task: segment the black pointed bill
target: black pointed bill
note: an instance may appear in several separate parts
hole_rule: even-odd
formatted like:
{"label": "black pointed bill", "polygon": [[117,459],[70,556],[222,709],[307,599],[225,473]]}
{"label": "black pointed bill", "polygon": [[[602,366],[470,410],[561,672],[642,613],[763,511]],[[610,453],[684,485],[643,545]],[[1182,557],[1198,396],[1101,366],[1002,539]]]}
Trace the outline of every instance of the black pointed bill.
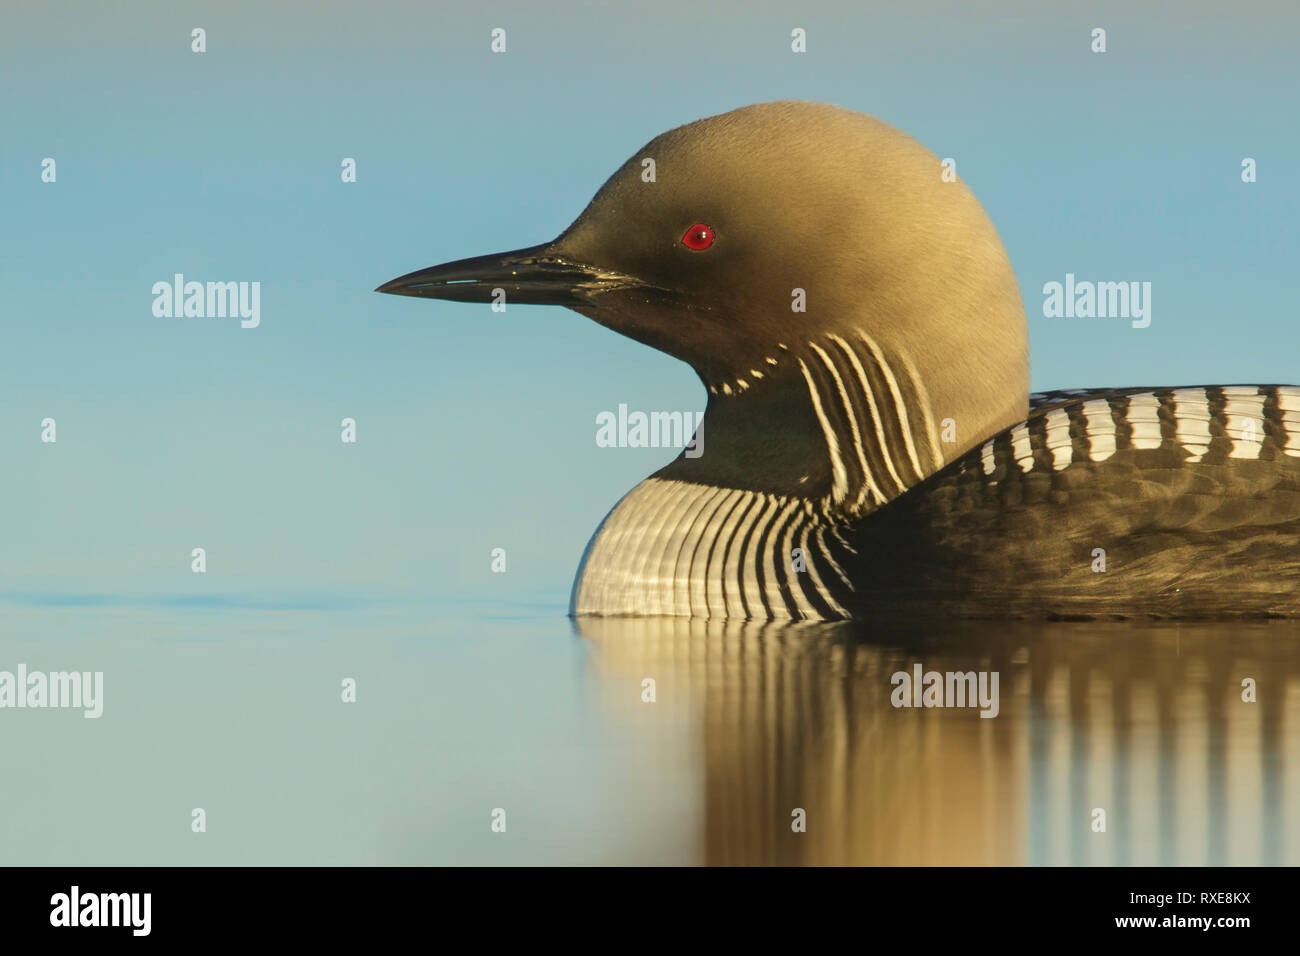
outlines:
{"label": "black pointed bill", "polygon": [[498,288],[503,291],[508,303],[574,306],[593,305],[593,297],[603,292],[640,287],[644,284],[633,277],[596,268],[558,255],[550,244],[507,252],[459,260],[402,275],[378,287],[376,292],[466,302],[493,302],[499,300]]}

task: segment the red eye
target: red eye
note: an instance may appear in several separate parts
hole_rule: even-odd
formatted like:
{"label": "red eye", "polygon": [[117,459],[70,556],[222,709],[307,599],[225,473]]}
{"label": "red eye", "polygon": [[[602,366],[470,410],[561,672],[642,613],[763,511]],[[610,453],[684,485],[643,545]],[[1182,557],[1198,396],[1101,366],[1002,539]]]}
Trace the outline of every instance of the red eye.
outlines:
{"label": "red eye", "polygon": [[693,251],[702,251],[710,247],[714,242],[715,234],[711,227],[702,223],[697,223],[688,229],[682,239],[683,244]]}

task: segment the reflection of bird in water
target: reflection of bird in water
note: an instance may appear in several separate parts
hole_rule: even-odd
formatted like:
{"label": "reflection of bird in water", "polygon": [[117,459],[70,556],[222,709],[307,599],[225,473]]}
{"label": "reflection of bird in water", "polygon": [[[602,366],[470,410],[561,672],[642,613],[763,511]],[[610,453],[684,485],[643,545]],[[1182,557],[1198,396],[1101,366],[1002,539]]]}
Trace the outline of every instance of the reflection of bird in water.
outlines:
{"label": "reflection of bird in water", "polygon": [[[1295,864],[1300,861],[1300,827],[1287,825],[1284,810],[1300,787],[1300,753],[1286,728],[1300,722],[1300,671],[1287,642],[1300,637],[1290,622],[1185,626],[1108,623],[965,625],[938,639],[913,632],[875,633],[869,642],[850,624],[770,624],[689,620],[579,619],[578,631],[591,642],[608,706],[623,721],[657,727],[678,706],[702,735],[703,859],[710,863],[917,864]],[[969,708],[897,709],[890,704],[890,676],[919,662],[936,671],[990,670],[1000,672],[1001,714],[988,721]],[[657,703],[642,704],[637,692],[646,676],[657,680]],[[1257,703],[1242,701],[1244,678],[1257,680]],[[806,811],[806,833],[790,829],[796,808]],[[1105,811],[1105,832],[1093,832],[1096,809]]]}
{"label": "reflection of bird in water", "polygon": [[[575,614],[820,619],[874,616],[888,609],[909,617],[1189,616],[1300,615],[1300,389],[1276,386],[1095,389],[1028,396],[1027,331],[1019,287],[996,232],[972,193],[914,139],[870,117],[818,103],[759,104],[677,128],[654,139],[611,177],[571,227],[552,243],[423,269],[384,284],[379,291],[442,299],[564,305],[692,364],[710,393],[697,455],[685,453],[633,490],[610,512],[589,546],[572,595]],[[1128,311],[1128,283],[1103,283],[1108,301]]]}

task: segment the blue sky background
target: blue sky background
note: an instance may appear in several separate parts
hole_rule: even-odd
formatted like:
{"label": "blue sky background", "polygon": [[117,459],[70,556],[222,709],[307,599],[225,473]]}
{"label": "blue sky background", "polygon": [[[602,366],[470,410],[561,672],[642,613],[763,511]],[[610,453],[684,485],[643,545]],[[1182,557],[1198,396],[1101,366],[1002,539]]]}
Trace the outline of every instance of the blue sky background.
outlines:
{"label": "blue sky background", "polygon": [[[905,12],[851,3],[476,4],[469,10],[414,3],[139,3],[111,6],[6,0],[0,32],[0,481],[0,592],[9,595],[240,595],[249,600],[408,597],[562,604],[583,546],[610,505],[672,452],[596,447],[595,414],[624,402],[637,409],[702,409],[705,393],[689,368],[561,309],[421,302],[373,294],[375,285],[418,266],[548,240],[569,223],[613,168],[662,129],[751,102],[783,98],[826,100],[880,116],[949,157],[986,207],[1008,247],[1029,309],[1034,387],[1300,381],[1294,289],[1300,200],[1300,129],[1294,121],[1300,12],[1289,3],[1091,4],[1070,11],[1039,3],[913,4]],[[1043,319],[1041,285],[1070,271],[1083,278],[1153,282],[1152,327],[1135,331],[1123,320]],[[155,319],[150,286],[178,271],[193,279],[262,282],[262,326],[244,331],[234,319]],[[193,546],[208,549],[208,575],[189,573]],[[339,419],[358,420],[359,444],[340,443]],[[507,28],[508,53],[489,53],[489,30]],[[1089,52],[1092,27],[1108,29],[1109,53]],[[808,53],[789,53],[789,30],[808,30]],[[507,548],[509,573],[491,574],[489,551]],[[359,182],[340,183],[341,158],[356,157]],[[40,443],[40,421],[57,418],[58,444]],[[1258,160],[1258,183],[1240,182],[1242,157]],[[190,29],[207,29],[207,53],[190,53]],[[39,180],[44,156],[58,161],[56,185]]]}

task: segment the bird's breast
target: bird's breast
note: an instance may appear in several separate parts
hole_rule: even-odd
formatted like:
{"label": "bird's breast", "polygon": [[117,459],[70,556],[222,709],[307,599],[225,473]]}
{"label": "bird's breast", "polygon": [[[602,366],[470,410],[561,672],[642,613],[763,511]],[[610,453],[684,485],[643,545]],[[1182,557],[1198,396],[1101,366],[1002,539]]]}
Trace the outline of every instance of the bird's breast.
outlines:
{"label": "bird's breast", "polygon": [[627,494],[608,515],[589,544],[574,585],[571,610],[576,615],[663,616],[778,619],[838,619],[848,616],[840,599],[848,583],[828,544],[839,532],[820,504],[808,499],[650,477]]}

